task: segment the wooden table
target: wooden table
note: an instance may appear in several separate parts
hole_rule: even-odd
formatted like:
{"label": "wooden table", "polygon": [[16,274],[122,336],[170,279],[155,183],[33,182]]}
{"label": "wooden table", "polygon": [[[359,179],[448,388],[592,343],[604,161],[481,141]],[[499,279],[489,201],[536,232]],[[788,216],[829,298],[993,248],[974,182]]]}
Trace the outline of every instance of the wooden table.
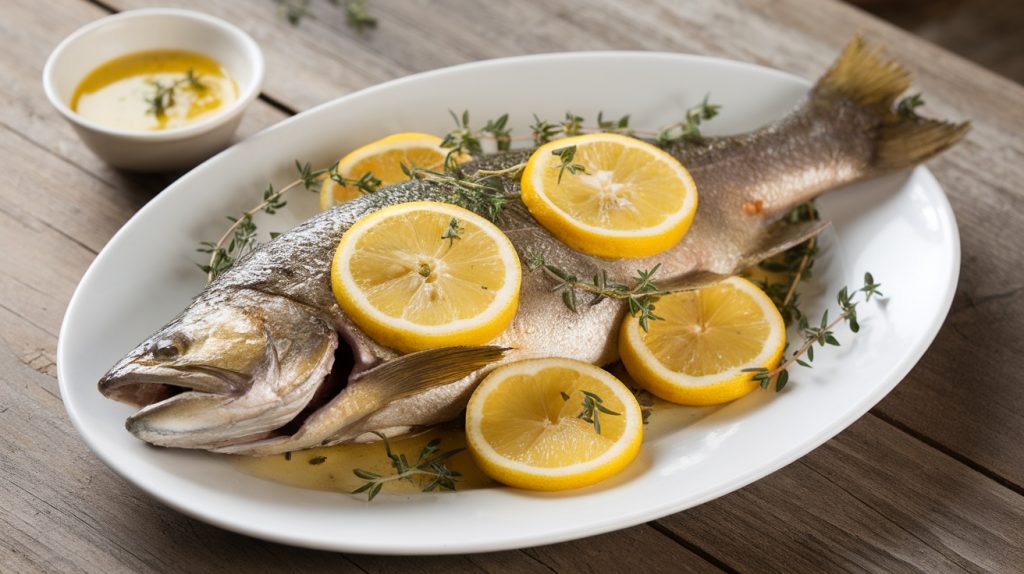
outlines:
{"label": "wooden table", "polygon": [[412,558],[345,555],[292,548],[247,538],[192,520],[155,502],[112,473],[85,447],[66,418],[56,386],[54,356],[63,312],[80,276],[115,231],[173,178],[133,175],[111,169],[88,152],[43,97],[39,79],[45,58],[58,41],[83,24],[112,12],[156,3],[149,0],[5,0],[0,21],[4,46],[0,61],[0,163],[5,180],[0,195],[0,571],[195,572],[324,570],[374,572],[480,570],[489,572],[614,571],[627,567],[639,572],[894,571],[1024,571],[1024,265],[1019,253],[1024,246],[1024,88],[834,0],[572,1],[474,2],[453,0],[369,1],[380,28],[362,36],[345,26],[342,10],[315,0],[311,6],[319,17],[292,28],[269,2],[178,0],[166,3],[209,12],[238,24],[261,43],[268,65],[266,91],[246,115],[240,138],[323,101],[402,75],[468,61],[535,52],[601,49],[666,50],[730,57],[816,78],[857,29],[886,44],[913,70],[933,116],[971,118],[975,127],[964,143],[929,164],[951,198],[960,226],[964,251],[960,283],[951,313],[931,349],[898,388],[854,425],[801,460],[741,490],[691,510],[622,531],[559,545],[482,555]]}

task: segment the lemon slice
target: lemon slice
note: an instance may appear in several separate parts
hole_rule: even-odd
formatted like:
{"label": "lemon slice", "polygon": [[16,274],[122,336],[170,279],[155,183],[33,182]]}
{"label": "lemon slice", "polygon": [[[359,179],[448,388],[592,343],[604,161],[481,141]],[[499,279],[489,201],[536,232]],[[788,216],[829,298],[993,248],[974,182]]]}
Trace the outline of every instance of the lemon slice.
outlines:
{"label": "lemon slice", "polygon": [[[448,150],[440,147],[442,139],[434,135],[410,132],[391,135],[363,146],[347,154],[338,162],[337,173],[346,179],[357,180],[368,172],[381,181],[382,186],[391,185],[408,179],[400,167],[403,163],[437,171],[442,167]],[[320,194],[320,210],[327,210],[336,205],[360,196],[362,192],[353,185],[341,186],[329,177],[325,177],[321,185]]]}
{"label": "lemon slice", "polygon": [[[590,364],[568,359],[552,358],[528,360],[501,366],[488,375],[475,391],[467,407],[466,422],[468,447],[479,467],[493,479],[515,487],[536,490],[560,490],[590,485],[617,473],[631,462],[639,451],[643,432],[641,410],[633,394],[613,375]],[[613,414],[592,407],[590,421],[578,417],[586,411],[584,391],[600,398],[602,407]]]}
{"label": "lemon slice", "polygon": [[354,322],[379,343],[406,352],[444,346],[482,344],[494,338],[509,325],[517,309],[521,276],[520,262],[511,242],[493,223],[463,208],[437,202],[413,202],[392,206],[370,214],[357,221],[341,238],[333,260],[331,272],[332,287],[339,306]]}
{"label": "lemon slice", "polygon": [[627,317],[621,327],[619,349],[623,364],[639,384],[657,396],[675,403],[691,405],[706,405],[724,403],[745,395],[758,386],[751,373],[741,371],[747,368],[773,368],[778,364],[785,347],[785,327],[782,317],[769,297],[754,284],[740,277],[731,278],[697,290],[669,294],[658,299],[656,312],[665,320],[649,321],[646,334],[640,327],[637,318]]}
{"label": "lemon slice", "polygon": [[[613,258],[650,256],[674,246],[686,234],[697,208],[697,189],[689,172],[669,154],[654,146],[630,137],[602,133],[560,139],[541,146],[529,158],[522,177],[522,200],[534,217],[556,237],[577,250],[594,255]],[[586,173],[563,170],[561,158],[552,152],[576,145],[575,155],[570,163],[582,166]]]}

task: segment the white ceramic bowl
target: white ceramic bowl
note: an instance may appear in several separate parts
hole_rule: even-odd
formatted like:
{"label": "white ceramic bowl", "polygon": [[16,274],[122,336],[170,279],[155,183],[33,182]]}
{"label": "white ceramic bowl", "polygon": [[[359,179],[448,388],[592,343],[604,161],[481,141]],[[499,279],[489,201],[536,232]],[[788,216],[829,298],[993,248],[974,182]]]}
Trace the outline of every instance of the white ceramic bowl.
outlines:
{"label": "white ceramic bowl", "polygon": [[[84,143],[101,158],[115,167],[139,171],[165,171],[192,167],[227,146],[238,125],[245,109],[259,94],[264,74],[264,58],[256,42],[242,30],[222,20],[198,12],[173,9],[144,9],[125,12],[100,19],[81,28],[62,41],[50,55],[43,72],[43,86],[49,101],[74,128]],[[133,52],[154,49],[184,49],[204,54],[220,62],[236,81],[239,89],[239,98],[225,109],[203,120],[178,128],[150,132],[113,129],[84,118],[70,109],[70,100],[79,82],[96,67],[116,57]]]}

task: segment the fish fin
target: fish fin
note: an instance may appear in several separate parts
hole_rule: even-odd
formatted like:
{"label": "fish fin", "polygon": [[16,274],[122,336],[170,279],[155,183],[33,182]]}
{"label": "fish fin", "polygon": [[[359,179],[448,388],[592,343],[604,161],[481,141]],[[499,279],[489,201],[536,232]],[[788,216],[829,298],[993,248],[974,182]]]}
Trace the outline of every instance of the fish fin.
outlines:
{"label": "fish fin", "polygon": [[868,46],[861,35],[857,34],[850,41],[828,71],[819,79],[813,90],[814,97],[828,97],[843,96],[851,99],[861,106],[875,107],[884,112],[891,110],[897,98],[910,87],[910,73],[895,61],[888,58],[881,49]]}
{"label": "fish fin", "polygon": [[831,224],[827,221],[809,221],[794,224],[779,222],[769,227],[738,260],[731,272],[719,273],[706,270],[699,270],[688,273],[670,281],[658,281],[658,288],[668,291],[682,291],[696,288],[723,280],[810,239],[815,237]]}
{"label": "fish fin", "polygon": [[961,139],[970,129],[970,122],[955,123],[915,117],[911,118],[900,117],[893,122],[885,125],[881,128],[874,163],[875,167],[884,171],[896,170],[917,164],[949,148]]}
{"label": "fish fin", "polygon": [[956,123],[922,118],[912,114],[900,114],[894,108],[898,97],[910,87],[910,74],[905,68],[886,56],[881,49],[869,46],[858,33],[848,44],[830,69],[819,79],[812,93],[814,99],[848,98],[857,104],[875,112],[880,118],[880,127],[877,133],[873,167],[880,171],[892,171],[920,163],[952,146],[966,134],[970,127],[969,122]]}
{"label": "fish fin", "polygon": [[425,350],[404,355],[361,373],[353,379],[351,383],[372,383],[372,385],[364,385],[360,392],[373,392],[381,403],[386,403],[460,380],[477,370],[500,359],[510,349],[496,346],[454,346]]}

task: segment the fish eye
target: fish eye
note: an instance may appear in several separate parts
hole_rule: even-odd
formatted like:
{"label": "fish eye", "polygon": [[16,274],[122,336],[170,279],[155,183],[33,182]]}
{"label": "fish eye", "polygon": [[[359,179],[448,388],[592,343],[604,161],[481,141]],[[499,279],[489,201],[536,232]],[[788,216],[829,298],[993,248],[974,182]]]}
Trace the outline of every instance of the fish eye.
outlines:
{"label": "fish eye", "polygon": [[156,359],[169,360],[176,358],[184,353],[187,345],[185,338],[180,336],[175,336],[168,338],[163,338],[155,342],[151,352]]}

